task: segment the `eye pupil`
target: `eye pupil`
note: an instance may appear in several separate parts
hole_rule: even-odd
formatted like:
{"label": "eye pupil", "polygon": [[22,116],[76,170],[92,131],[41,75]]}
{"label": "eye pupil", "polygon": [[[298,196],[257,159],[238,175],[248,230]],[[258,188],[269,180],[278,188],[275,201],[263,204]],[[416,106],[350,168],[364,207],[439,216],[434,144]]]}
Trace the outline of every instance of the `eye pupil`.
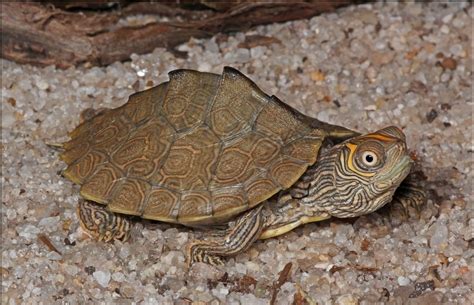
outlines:
{"label": "eye pupil", "polygon": [[374,157],[371,155],[367,155],[366,154],[365,159],[367,162],[368,163],[370,164],[371,163],[374,161]]}

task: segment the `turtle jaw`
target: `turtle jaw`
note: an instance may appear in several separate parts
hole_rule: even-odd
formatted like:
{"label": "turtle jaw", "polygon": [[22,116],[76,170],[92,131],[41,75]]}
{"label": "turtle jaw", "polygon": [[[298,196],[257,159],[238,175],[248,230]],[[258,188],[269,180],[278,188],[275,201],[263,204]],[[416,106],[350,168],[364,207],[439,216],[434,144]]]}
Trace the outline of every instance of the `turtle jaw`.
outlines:
{"label": "turtle jaw", "polygon": [[377,182],[374,182],[374,189],[380,190],[379,196],[374,197],[372,201],[368,203],[369,207],[365,214],[373,212],[377,210],[387,204],[391,202],[395,192],[402,182],[408,175],[411,169],[413,162],[408,155],[402,155],[395,166],[389,171],[383,175],[377,177]]}
{"label": "turtle jaw", "polygon": [[385,173],[383,173],[376,178],[377,181],[374,184],[377,189],[384,189],[393,188],[393,189],[397,188],[400,184],[408,175],[411,169],[413,162],[408,155],[403,155],[397,163],[392,169]]}
{"label": "turtle jaw", "polygon": [[381,190],[393,188],[396,189],[409,173],[413,164],[413,161],[408,154],[408,150],[404,138],[399,137],[396,141],[387,145],[385,149],[385,164],[380,170],[372,179],[375,189]]}

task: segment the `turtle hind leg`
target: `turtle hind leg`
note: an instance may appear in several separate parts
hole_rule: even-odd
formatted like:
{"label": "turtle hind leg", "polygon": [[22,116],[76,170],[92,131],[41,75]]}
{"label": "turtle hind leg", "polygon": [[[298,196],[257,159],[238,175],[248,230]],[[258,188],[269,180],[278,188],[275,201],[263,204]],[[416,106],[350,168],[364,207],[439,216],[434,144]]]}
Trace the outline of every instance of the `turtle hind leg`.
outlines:
{"label": "turtle hind leg", "polygon": [[222,257],[234,256],[248,249],[253,243],[261,235],[264,222],[264,217],[261,212],[262,205],[245,213],[229,224],[229,228],[220,234],[215,234],[207,240],[193,242],[188,245],[188,265],[191,265],[195,262],[203,262],[212,265],[223,265]]}
{"label": "turtle hind leg", "polygon": [[81,226],[88,234],[100,241],[104,241],[108,242],[114,240],[118,240],[125,241],[129,239],[132,225],[131,221],[127,217],[108,211],[105,205],[98,204],[88,201],[81,201],[78,206],[77,210]]}

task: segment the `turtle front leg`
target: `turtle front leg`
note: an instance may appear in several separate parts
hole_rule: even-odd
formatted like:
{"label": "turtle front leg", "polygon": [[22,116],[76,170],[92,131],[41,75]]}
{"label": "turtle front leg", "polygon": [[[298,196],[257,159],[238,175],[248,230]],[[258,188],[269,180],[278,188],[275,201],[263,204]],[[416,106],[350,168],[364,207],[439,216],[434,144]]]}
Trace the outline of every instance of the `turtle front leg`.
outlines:
{"label": "turtle front leg", "polygon": [[254,241],[258,239],[261,234],[264,222],[264,217],[262,211],[262,204],[260,206],[249,211],[240,216],[236,221],[230,223],[228,229],[224,231],[221,237],[217,234],[208,239],[191,243],[188,247],[188,265],[191,265],[195,262],[203,262],[212,265],[223,265],[222,257],[233,256],[246,250],[252,245]]}
{"label": "turtle front leg", "polygon": [[402,217],[407,218],[411,216],[415,216],[418,217],[421,211],[422,206],[426,203],[426,194],[423,189],[419,184],[414,177],[410,176],[400,184],[393,197],[390,208],[392,212],[398,213],[402,215]]}
{"label": "turtle front leg", "polygon": [[78,206],[77,210],[81,226],[88,234],[100,241],[108,242],[114,240],[126,241],[130,236],[131,226],[132,226],[130,221],[127,217],[108,211],[105,205],[95,203],[88,201],[81,201]]}

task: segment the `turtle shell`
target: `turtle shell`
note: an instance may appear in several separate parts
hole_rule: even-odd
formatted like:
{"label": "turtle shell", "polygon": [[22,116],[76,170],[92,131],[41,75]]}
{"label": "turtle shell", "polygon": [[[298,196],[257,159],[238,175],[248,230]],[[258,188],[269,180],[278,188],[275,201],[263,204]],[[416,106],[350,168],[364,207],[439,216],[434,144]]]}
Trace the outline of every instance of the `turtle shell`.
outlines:
{"label": "turtle shell", "polygon": [[218,223],[255,206],[281,190],[289,188],[304,173],[308,166],[316,162],[318,151],[327,133],[321,126],[321,122],[303,115],[272,96],[266,95],[248,78],[235,69],[226,67],[222,75],[186,70],[176,70],[169,73],[170,80],[150,89],[131,95],[127,103],[117,109],[108,109],[83,123],[70,133],[71,140],[65,143],[61,158],[69,165],[63,173],[67,178],[81,186],[80,193],[85,199],[107,205],[110,211],[142,217],[148,219],[194,225]]}

